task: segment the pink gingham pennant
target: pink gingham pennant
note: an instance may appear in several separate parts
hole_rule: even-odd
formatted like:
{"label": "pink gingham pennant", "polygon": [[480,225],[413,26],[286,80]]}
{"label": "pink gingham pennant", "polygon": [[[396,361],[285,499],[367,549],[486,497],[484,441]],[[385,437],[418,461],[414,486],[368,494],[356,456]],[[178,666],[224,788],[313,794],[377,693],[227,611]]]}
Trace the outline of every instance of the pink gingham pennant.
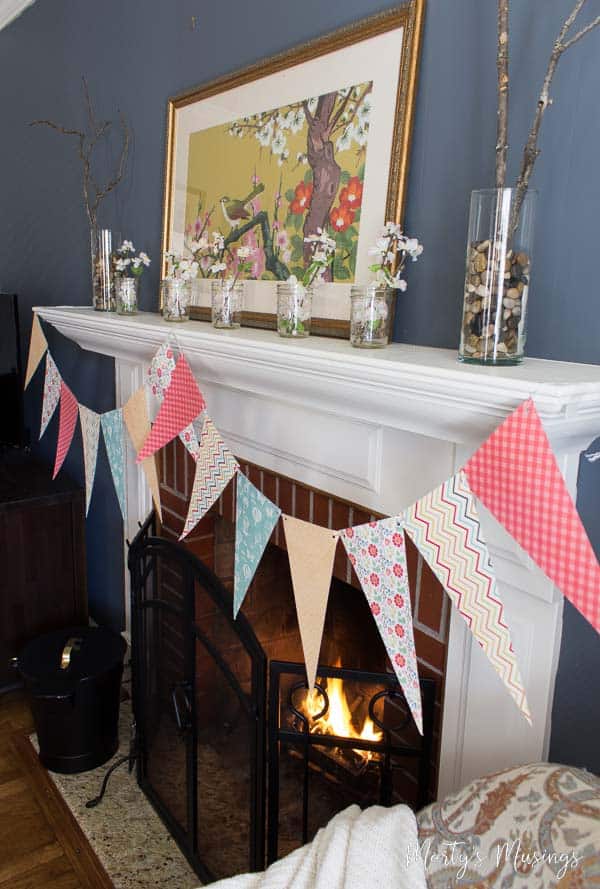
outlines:
{"label": "pink gingham pennant", "polygon": [[339,535],[358,577],[398,680],[411,711],[419,732],[423,733],[421,698],[414,639],[404,532],[397,517],[382,520],[343,530]]}
{"label": "pink gingham pennant", "polygon": [[[164,342],[159,348],[154,356],[147,373],[148,378],[147,382],[151,392],[159,401],[163,401],[165,393],[171,382],[171,378],[176,365],[174,350],[168,342]],[[199,437],[194,423],[190,423],[186,428],[181,431],[178,437],[196,462],[199,451]]]}
{"label": "pink gingham pennant", "polygon": [[150,433],[136,459],[136,463],[140,463],[145,459],[167,444],[188,426],[205,409],[205,402],[194,378],[191,370],[184,356],[180,355],[170,378],[170,382],[166,390],[158,413]]}
{"label": "pink gingham pennant", "polygon": [[71,444],[75,430],[78,416],[78,403],[68,386],[61,380],[59,423],[59,427],[53,479],[55,479],[63,464]]}
{"label": "pink gingham pennant", "polygon": [[510,415],[476,452],[463,468],[470,487],[474,493],[596,630],[600,633],[600,567],[563,478],[533,401],[529,399]]}

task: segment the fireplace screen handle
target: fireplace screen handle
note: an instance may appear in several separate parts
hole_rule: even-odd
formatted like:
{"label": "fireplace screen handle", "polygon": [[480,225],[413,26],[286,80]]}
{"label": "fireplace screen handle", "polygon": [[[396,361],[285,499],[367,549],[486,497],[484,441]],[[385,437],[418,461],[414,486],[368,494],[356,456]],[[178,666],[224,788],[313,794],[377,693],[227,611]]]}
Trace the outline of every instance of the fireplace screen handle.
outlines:
{"label": "fireplace screen handle", "polygon": [[190,683],[183,681],[173,686],[171,696],[176,724],[179,732],[183,734],[191,729],[191,718],[192,708],[190,698]]}

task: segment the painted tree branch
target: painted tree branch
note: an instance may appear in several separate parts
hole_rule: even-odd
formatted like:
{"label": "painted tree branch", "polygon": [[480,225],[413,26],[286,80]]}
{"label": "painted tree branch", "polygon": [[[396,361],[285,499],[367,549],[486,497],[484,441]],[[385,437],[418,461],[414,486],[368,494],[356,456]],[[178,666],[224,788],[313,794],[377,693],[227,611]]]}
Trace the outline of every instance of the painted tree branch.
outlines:
{"label": "painted tree branch", "polygon": [[531,129],[525,147],[520,172],[517,180],[515,200],[510,230],[513,235],[518,225],[525,195],[529,185],[535,164],[541,152],[538,146],[540,130],[544,115],[548,107],[552,102],[550,91],[553,79],[559,62],[564,52],[571,47],[600,24],[600,16],[569,39],[567,37],[587,0],[577,0],[573,9],[563,24],[555,41],[546,72]]}
{"label": "painted tree branch", "polygon": [[287,280],[290,275],[289,270],[285,264],[280,261],[275,252],[273,242],[271,227],[269,221],[268,213],[264,210],[257,213],[254,217],[243,224],[231,230],[225,239],[224,247],[226,249],[232,244],[238,241],[246,234],[258,225],[262,234],[264,254],[265,254],[265,268],[273,274],[277,280]]}
{"label": "painted tree branch", "polygon": [[45,125],[64,135],[78,137],[78,152],[82,165],[82,186],[84,203],[90,226],[94,228],[97,226],[97,218],[99,206],[106,196],[116,188],[123,178],[129,151],[130,133],[123,115],[119,114],[123,140],[120,156],[113,175],[102,186],[95,179],[92,168],[93,152],[100,140],[107,136],[112,126],[110,121],[97,121],[95,115],[86,79],[82,77],[88,123],[86,130],[71,129],[49,120],[34,120],[30,125]]}
{"label": "painted tree branch", "polygon": [[496,150],[496,187],[501,188],[505,187],[508,145],[509,91],[509,0],[498,0],[498,42],[497,65],[498,87],[497,135]]}

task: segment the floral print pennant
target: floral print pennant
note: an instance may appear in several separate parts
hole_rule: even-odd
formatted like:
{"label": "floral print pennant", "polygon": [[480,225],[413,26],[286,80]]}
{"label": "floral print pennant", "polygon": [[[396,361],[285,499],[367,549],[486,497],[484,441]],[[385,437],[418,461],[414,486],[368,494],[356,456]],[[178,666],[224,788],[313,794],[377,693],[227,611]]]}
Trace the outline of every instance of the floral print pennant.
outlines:
{"label": "floral print pennant", "polygon": [[44,385],[40,431],[39,438],[41,439],[44,434],[60,400],[61,380],[61,376],[49,351],[46,352],[46,364]]}
{"label": "floral print pennant", "polygon": [[92,495],[96,469],[100,427],[100,415],[79,403],[79,410],[80,422],[82,433],[84,464],[86,491],[86,517],[89,510]]}
{"label": "floral print pennant", "polygon": [[125,471],[124,462],[125,454],[123,432],[123,424],[122,409],[118,409],[101,414],[101,425],[106,449],[115,489],[124,522],[126,519]]}
{"label": "floral print pennant", "polygon": [[273,530],[282,511],[260,492],[240,471],[237,476],[235,556],[234,591],[234,618],[237,615]]}
{"label": "floral print pennant", "polygon": [[398,518],[393,517],[351,528],[345,529],[340,536],[363,589],[381,637],[419,732],[423,734],[422,706],[415,648],[404,534]]}

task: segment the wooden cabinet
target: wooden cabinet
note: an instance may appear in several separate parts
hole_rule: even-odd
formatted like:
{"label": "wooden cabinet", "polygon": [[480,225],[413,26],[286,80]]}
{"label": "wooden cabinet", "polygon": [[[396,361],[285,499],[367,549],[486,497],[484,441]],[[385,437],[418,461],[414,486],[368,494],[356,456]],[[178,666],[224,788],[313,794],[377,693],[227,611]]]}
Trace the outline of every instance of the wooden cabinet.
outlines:
{"label": "wooden cabinet", "polygon": [[28,641],[45,632],[75,624],[86,624],[88,620],[85,563],[85,492],[63,474],[54,483],[51,479],[51,468],[20,452],[10,451],[0,454],[0,688],[17,681],[10,662]]}

